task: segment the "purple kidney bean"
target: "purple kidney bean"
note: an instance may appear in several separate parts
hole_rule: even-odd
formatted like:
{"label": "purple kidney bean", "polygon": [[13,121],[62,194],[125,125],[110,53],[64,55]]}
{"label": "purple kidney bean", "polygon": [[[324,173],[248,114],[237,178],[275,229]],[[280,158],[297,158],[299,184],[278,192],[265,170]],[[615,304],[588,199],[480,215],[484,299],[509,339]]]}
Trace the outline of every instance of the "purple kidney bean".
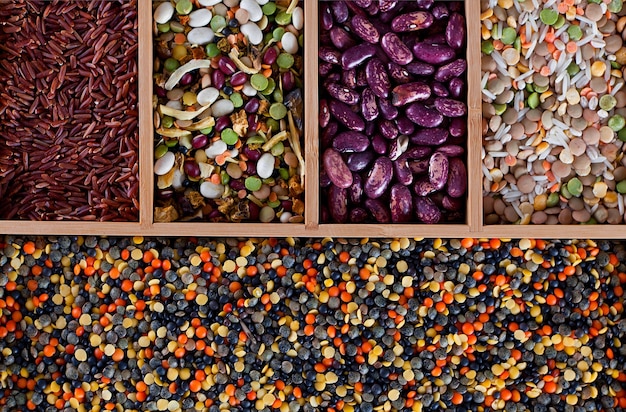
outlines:
{"label": "purple kidney bean", "polygon": [[260,151],[256,149],[252,149],[248,146],[244,146],[242,150],[244,154],[248,157],[248,159],[254,162],[255,162],[261,157],[261,153]]}
{"label": "purple kidney bean", "polygon": [[[183,86],[186,86],[192,83],[194,79],[194,75],[191,73],[185,73],[182,77],[179,83]],[[214,82],[213,84],[216,88],[217,86],[216,87]]]}
{"label": "purple kidney bean", "polygon": [[341,75],[342,83],[345,86],[353,89],[357,87],[357,80],[356,82],[357,73],[355,69],[351,69],[349,70],[343,70]]}
{"label": "purple kidney bean", "polygon": [[347,189],[350,202],[357,204],[361,204],[364,192],[363,191],[363,184],[362,180],[360,176],[355,174],[353,177],[353,184]]}
{"label": "purple kidney bean", "polygon": [[383,119],[378,122],[378,128],[381,133],[385,138],[389,140],[394,139],[398,136],[398,131],[394,121]]}
{"label": "purple kidney bean", "polygon": [[337,133],[339,129],[339,126],[337,122],[333,121],[331,121],[328,125],[323,131],[321,135],[321,139],[322,147],[328,147],[332,145],[332,140]]}
{"label": "purple kidney bean", "polygon": [[212,86],[219,90],[220,90],[224,87],[225,83],[225,77],[223,72],[219,70],[214,70],[211,75],[212,79]]}
{"label": "purple kidney bean", "polygon": [[372,0],[353,0],[354,4],[362,8],[367,8],[372,4]]}
{"label": "purple kidney bean", "polygon": [[394,161],[407,150],[408,146],[409,140],[408,136],[402,135],[397,138],[392,140],[390,144],[389,155],[390,160]]}
{"label": "purple kidney bean", "polygon": [[188,176],[192,178],[197,178],[199,177],[201,172],[198,163],[194,160],[186,160],[184,163],[183,167],[184,169],[184,173]]}
{"label": "purple kidney bean", "polygon": [[413,79],[410,73],[403,67],[393,62],[389,62],[387,65],[388,72],[390,77],[397,83],[401,84],[411,82]]}
{"label": "purple kidney bean", "polygon": [[167,92],[164,88],[156,86],[155,87],[155,92],[159,98],[164,98],[167,96]]}
{"label": "purple kidney bean", "polygon": [[405,223],[411,220],[412,206],[412,198],[410,190],[405,185],[397,184],[392,187],[390,193],[390,203],[391,221],[394,223]]}
{"label": "purple kidney bean", "polygon": [[341,223],[345,223],[348,218],[348,196],[347,189],[338,187],[334,185],[331,185],[328,191],[329,199],[330,214],[335,222]]}
{"label": "purple kidney bean", "polygon": [[379,6],[377,2],[372,1],[372,3],[366,8],[367,12],[371,15],[376,15],[379,11]]}
{"label": "purple kidney bean", "polygon": [[435,96],[442,97],[448,97],[450,93],[449,92],[445,85],[439,82],[433,82],[432,85],[432,89],[435,95]]}
{"label": "purple kidney bean", "polygon": [[384,65],[379,59],[371,59],[366,66],[365,72],[367,81],[369,86],[376,96],[382,99],[387,98],[390,88],[390,81]]}
{"label": "purple kidney bean", "polygon": [[373,121],[368,121],[370,122],[366,122],[365,128],[364,131],[363,131],[365,135],[370,136],[374,134],[377,128],[377,123]]}
{"label": "purple kidney bean", "polygon": [[382,156],[375,160],[374,164],[370,170],[364,183],[364,190],[366,195],[371,199],[375,199],[383,195],[386,191],[393,177],[393,164],[389,158]]}
{"label": "purple kidney bean", "polygon": [[413,103],[406,109],[406,116],[412,121],[418,125],[424,127],[429,128],[433,128],[438,126],[442,124],[444,119],[443,114],[436,110],[428,107],[420,103]]}
{"label": "purple kidney bean", "polygon": [[240,179],[231,179],[229,182],[229,187],[230,185],[231,189],[238,191],[241,190],[245,190],[245,186],[244,182]]}
{"label": "purple kidney bean", "polygon": [[293,90],[296,86],[296,79],[294,73],[291,71],[286,71],[281,74],[282,77],[282,81],[283,91],[288,92]]}
{"label": "purple kidney bean", "polygon": [[222,116],[217,119],[214,127],[216,132],[220,132],[231,125],[231,121],[229,117],[230,116]]}
{"label": "purple kidney bean", "polygon": [[450,135],[454,137],[462,137],[466,135],[467,131],[467,125],[465,119],[461,118],[453,118],[450,122],[449,129]]}
{"label": "purple kidney bean", "polygon": [[451,95],[456,98],[459,98],[463,96],[465,92],[465,82],[460,78],[455,78],[449,81],[448,90],[449,90]]}
{"label": "purple kidney bean", "polygon": [[428,10],[432,8],[435,2],[435,0],[416,0],[415,2],[417,5],[417,7],[423,10]]}
{"label": "purple kidney bean", "polygon": [[368,88],[365,88],[362,93],[361,98],[361,113],[365,120],[369,122],[377,118],[379,113],[378,105],[374,94],[372,90]]}
{"label": "purple kidney bean", "polygon": [[410,137],[411,142],[416,145],[437,146],[445,143],[448,137],[448,132],[446,129],[438,128],[426,128],[418,131]]}
{"label": "purple kidney bean", "polygon": [[449,161],[449,175],[447,181],[447,191],[449,196],[456,198],[460,197],[464,195],[467,189],[467,171],[464,162],[459,158],[451,158]]}
{"label": "purple kidney bean", "polygon": [[207,136],[203,134],[199,134],[192,139],[192,147],[195,149],[199,149],[203,148],[208,144],[208,140]]}
{"label": "purple kidney bean", "polygon": [[367,5],[363,6],[359,5],[356,1],[344,1],[344,2],[350,10],[353,13],[359,15],[365,15],[365,11],[364,9],[368,7],[371,3],[371,1],[367,1]]}
{"label": "purple kidney bean", "polygon": [[422,82],[413,82],[411,83],[407,83],[396,86],[392,91],[392,104],[395,106],[403,106],[413,102],[427,100],[431,95],[431,90],[429,86]]}
{"label": "purple kidney bean", "polygon": [[218,64],[218,68],[226,75],[230,75],[234,74],[237,70],[237,67],[231,59],[225,56],[223,56],[219,59]]}
{"label": "purple kidney bean", "polygon": [[431,157],[429,161],[429,179],[433,186],[438,190],[442,189],[445,185],[447,181],[448,177],[449,165],[449,161],[447,156],[440,152],[435,152]]}
{"label": "purple kidney bean", "polygon": [[251,175],[254,174],[256,174],[256,163],[254,162],[248,162],[246,172]]}
{"label": "purple kidney bean", "polygon": [[431,182],[428,177],[421,177],[416,180],[413,189],[417,196],[427,196],[437,191],[437,187]]}
{"label": "purple kidney bean", "polygon": [[323,161],[324,167],[328,176],[333,183],[335,185],[342,188],[349,188],[353,181],[353,177],[351,172],[345,163],[340,153],[330,148],[323,153]]}
{"label": "purple kidney bean", "polygon": [[421,159],[420,160],[410,161],[409,163],[409,167],[411,171],[414,175],[419,175],[427,172],[428,170],[429,159]]}
{"label": "purple kidney bean", "polygon": [[321,17],[320,19],[321,23],[320,25],[323,30],[328,31],[333,27],[333,17],[331,9],[330,3],[321,3],[320,7],[321,7],[320,13]]}
{"label": "purple kidney bean", "polygon": [[356,75],[356,83],[358,87],[363,87],[368,86],[368,82],[365,70],[359,69],[361,70],[357,70]]}
{"label": "purple kidney bean", "polygon": [[380,11],[384,13],[387,12],[391,11],[397,6],[398,2],[398,0],[379,0],[379,7]]}
{"label": "purple kidney bean", "polygon": [[258,110],[260,106],[260,102],[258,98],[254,97],[249,100],[244,106],[244,110],[248,113],[256,113]]}
{"label": "purple kidney bean", "polygon": [[421,197],[417,196],[414,201],[414,205],[416,216],[419,220],[425,223],[432,224],[439,222],[441,218],[441,211],[437,206],[430,198],[426,197]]}
{"label": "purple kidney bean", "polygon": [[248,130],[251,131],[257,131],[258,125],[259,127],[258,120],[258,114],[250,113],[247,118],[248,124]]}
{"label": "purple kidney bean", "polygon": [[381,48],[392,61],[399,65],[407,65],[412,61],[414,57],[411,51],[394,32],[389,32],[382,36],[381,41]]}
{"label": "purple kidney bean", "polygon": [[435,73],[435,67],[430,64],[416,61],[411,63],[406,66],[406,70],[410,73],[419,76],[429,76]]}
{"label": "purple kidney bean", "polygon": [[369,198],[364,201],[364,205],[373,217],[378,223],[389,223],[391,220],[391,215],[389,210],[387,206],[379,199],[373,199]]}
{"label": "purple kidney bean", "polygon": [[397,108],[396,107],[392,105],[390,101],[386,99],[380,99],[378,102],[378,106],[383,117],[387,120],[392,120],[396,119],[399,113]]}
{"label": "purple kidney bean", "polygon": [[356,42],[352,36],[344,29],[340,27],[333,27],[330,32],[330,37],[331,41],[336,48],[340,50],[345,50],[356,45]]}
{"label": "purple kidney bean", "polygon": [[363,40],[369,43],[375,44],[379,42],[380,38],[380,34],[376,28],[369,20],[366,16],[360,15],[354,15],[351,21],[351,25],[353,32]]}
{"label": "purple kidney bean", "polygon": [[278,52],[276,48],[274,47],[269,47],[266,51],[263,56],[263,63],[269,65],[271,65],[275,63],[278,56]]}
{"label": "purple kidney bean", "polygon": [[436,152],[440,152],[449,157],[456,157],[461,155],[464,154],[465,150],[462,146],[449,144],[449,145],[442,146],[437,149]]}
{"label": "purple kidney bean", "polygon": [[415,129],[415,124],[407,118],[405,117],[400,117],[396,119],[396,123],[399,133],[407,135],[409,135],[413,133]]}
{"label": "purple kidney bean", "polygon": [[467,69],[467,62],[463,59],[458,59],[440,67],[435,74],[434,79],[440,82],[446,82],[454,78],[460,77]]}
{"label": "purple kidney bean", "polygon": [[341,59],[342,57],[339,51],[327,46],[323,46],[319,48],[318,56],[324,61],[333,64],[340,64]]}
{"label": "purple kidney bean", "polygon": [[406,186],[410,185],[413,181],[413,173],[410,168],[408,160],[405,156],[401,156],[393,162],[394,169],[394,173],[397,181],[401,184]]}
{"label": "purple kidney bean", "polygon": [[465,116],[467,112],[467,108],[465,103],[455,100],[447,98],[436,98],[434,103],[435,107],[443,116],[450,117],[458,117]]}
{"label": "purple kidney bean", "polygon": [[331,73],[325,78],[323,83],[325,87],[329,84],[332,83],[336,83],[340,81],[341,77],[342,76],[338,73],[335,72]]}
{"label": "purple kidney bean", "polygon": [[319,112],[319,117],[320,125],[323,129],[324,128],[328,125],[331,116],[330,111],[327,100],[321,98],[319,103],[320,107]]}
{"label": "purple kidney bean", "polygon": [[233,74],[230,79],[230,82],[232,86],[239,86],[245,84],[248,78],[247,74],[241,71],[240,71]]}
{"label": "purple kidney bean", "polygon": [[361,223],[366,221],[368,217],[368,212],[364,209],[360,207],[356,207],[350,211],[350,222],[353,223]]}
{"label": "purple kidney bean", "polygon": [[377,134],[373,136],[371,143],[373,150],[378,154],[383,155],[387,153],[387,143],[383,136],[379,134]]}
{"label": "purple kidney bean", "polygon": [[445,34],[448,45],[454,49],[462,49],[466,36],[465,31],[465,20],[463,16],[458,13],[454,13],[450,18],[447,25]]}
{"label": "purple kidney bean", "polygon": [[319,65],[319,73],[321,78],[325,77],[330,74],[333,69],[333,64],[326,62],[320,62]]}
{"label": "purple kidney bean", "polygon": [[402,32],[422,30],[431,26],[434,20],[432,14],[424,11],[414,11],[395,17],[392,22],[391,27],[394,32]]}
{"label": "purple kidney bean", "polygon": [[415,57],[420,60],[427,63],[438,65],[450,62],[456,55],[455,51],[447,45],[437,44],[431,44],[424,42],[414,44],[413,51]]}
{"label": "purple kidney bean", "polygon": [[349,106],[336,100],[332,100],[329,104],[329,108],[331,113],[336,119],[350,130],[359,131],[363,131],[365,127],[364,121],[361,117],[351,110]]}
{"label": "purple kidney bean", "polygon": [[403,154],[406,158],[411,160],[420,159],[424,158],[428,156],[432,153],[432,149],[430,147],[424,146],[415,146],[407,148],[407,149]]}
{"label": "purple kidney bean", "polygon": [[341,56],[341,64],[344,70],[345,70],[357,67],[362,64],[368,60],[376,54],[376,47],[370,44],[366,43],[355,46],[343,52]]}
{"label": "purple kidney bean", "polygon": [[349,17],[349,11],[347,6],[344,1],[334,1],[330,4],[334,20],[338,23],[343,23],[347,21]]}
{"label": "purple kidney bean", "polygon": [[358,172],[363,170],[371,163],[374,158],[374,152],[370,151],[366,151],[358,153],[353,153],[348,156],[346,163],[349,169],[354,172]]}
{"label": "purple kidney bean", "polygon": [[322,167],[320,170],[319,181],[320,187],[324,188],[329,187],[332,183],[326,172]]}
{"label": "purple kidney bean", "polygon": [[464,205],[463,200],[459,198],[455,198],[445,195],[442,200],[442,205],[445,209],[453,211],[458,211],[458,210],[462,209],[463,205]]}
{"label": "purple kidney bean", "polygon": [[348,131],[336,135],[333,141],[333,148],[339,152],[344,153],[364,152],[368,148],[370,143],[368,137],[361,133],[352,131]]}
{"label": "purple kidney bean", "polygon": [[347,87],[340,85],[336,83],[329,83],[325,85],[328,92],[332,97],[340,101],[349,105],[353,105],[358,103],[360,99],[359,93]]}
{"label": "purple kidney bean", "polygon": [[448,8],[445,4],[445,3],[440,2],[435,5],[434,6],[432,10],[433,17],[438,20],[440,20],[448,17],[449,16],[449,12]]}

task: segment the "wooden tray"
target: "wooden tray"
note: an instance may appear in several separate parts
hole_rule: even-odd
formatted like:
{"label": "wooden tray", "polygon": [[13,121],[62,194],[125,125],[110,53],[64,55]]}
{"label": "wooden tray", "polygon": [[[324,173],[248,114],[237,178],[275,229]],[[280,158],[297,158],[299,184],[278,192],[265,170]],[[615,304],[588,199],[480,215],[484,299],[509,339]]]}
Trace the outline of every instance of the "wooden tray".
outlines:
{"label": "wooden tray", "polygon": [[139,1],[139,84],[140,216],[139,222],[84,222],[0,220],[0,232],[15,234],[77,234],[169,236],[305,237],[440,237],[448,238],[485,237],[519,238],[524,237],[546,237],[585,238],[589,237],[620,238],[624,230],[619,226],[505,225],[483,226],[481,147],[482,103],[480,85],[481,71],[480,4],[476,1],[466,1],[468,80],[468,140],[467,144],[468,190],[466,217],[464,224],[320,224],[319,219],[319,145],[317,52],[318,46],[318,1],[306,0],[304,4],[305,16],[305,38],[304,57],[307,64],[304,75],[306,108],[304,137],[306,169],[305,188],[305,219],[303,224],[259,223],[222,223],[188,222],[153,223],[154,175],[152,170],[154,149],[152,116],[152,80],[153,58],[152,23],[152,5],[150,1]]}

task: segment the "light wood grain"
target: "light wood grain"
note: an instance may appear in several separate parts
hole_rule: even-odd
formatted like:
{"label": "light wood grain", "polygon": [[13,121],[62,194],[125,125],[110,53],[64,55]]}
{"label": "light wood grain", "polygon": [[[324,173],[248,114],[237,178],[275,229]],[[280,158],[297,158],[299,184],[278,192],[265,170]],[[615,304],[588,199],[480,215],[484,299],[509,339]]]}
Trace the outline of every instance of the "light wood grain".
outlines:
{"label": "light wood grain", "polygon": [[471,231],[477,231],[481,229],[483,220],[482,203],[482,173],[481,169],[482,125],[482,110],[480,78],[481,57],[480,46],[481,41],[480,32],[481,27],[480,20],[480,1],[465,1],[467,33],[467,56],[468,70],[467,74],[468,90],[468,139],[467,143],[468,151],[467,165],[468,175],[468,190],[467,221]]}
{"label": "light wood grain", "polygon": [[319,205],[320,200],[319,195],[319,113],[318,54],[318,1],[305,1],[305,25],[304,29],[305,47],[304,53],[305,69],[304,89],[305,101],[305,117],[306,121],[305,130],[304,155],[306,163],[305,202],[305,224],[308,229],[316,229],[318,225],[320,212]]}
{"label": "light wood grain", "polygon": [[152,102],[152,91],[153,83],[152,78],[153,66],[152,57],[153,53],[152,28],[152,2],[139,0],[138,12],[139,20],[138,24],[139,30],[138,67],[139,73],[139,152],[140,204],[140,222],[142,230],[149,230],[153,222],[154,176],[152,169],[153,165],[154,138]]}

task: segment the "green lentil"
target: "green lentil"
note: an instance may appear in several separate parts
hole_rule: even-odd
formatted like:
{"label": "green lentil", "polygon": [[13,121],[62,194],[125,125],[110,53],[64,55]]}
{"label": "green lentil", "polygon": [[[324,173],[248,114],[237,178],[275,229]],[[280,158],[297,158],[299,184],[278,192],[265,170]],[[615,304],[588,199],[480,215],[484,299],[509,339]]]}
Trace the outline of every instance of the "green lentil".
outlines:
{"label": "green lentil", "polygon": [[221,140],[222,140],[228,145],[233,145],[238,141],[239,137],[237,133],[232,129],[230,128],[225,128],[221,133]]}
{"label": "green lentil", "polygon": [[558,12],[552,9],[543,9],[540,13],[540,18],[543,23],[549,25],[554,25],[557,21],[559,16]]}

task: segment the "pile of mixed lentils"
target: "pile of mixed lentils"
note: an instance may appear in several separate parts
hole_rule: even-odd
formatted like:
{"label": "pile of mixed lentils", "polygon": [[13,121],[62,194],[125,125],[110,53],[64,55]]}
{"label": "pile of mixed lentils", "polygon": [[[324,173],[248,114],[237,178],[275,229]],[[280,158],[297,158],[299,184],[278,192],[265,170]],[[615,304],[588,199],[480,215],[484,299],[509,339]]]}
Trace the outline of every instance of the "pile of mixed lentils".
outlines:
{"label": "pile of mixed lentils", "polygon": [[568,241],[473,239],[431,240],[401,239],[376,240],[312,239],[198,239],[65,237],[7,237],[0,246],[0,409],[10,411],[140,411],[438,411],[617,411],[626,409],[624,289],[626,282],[626,250],[623,244],[606,241]]}

